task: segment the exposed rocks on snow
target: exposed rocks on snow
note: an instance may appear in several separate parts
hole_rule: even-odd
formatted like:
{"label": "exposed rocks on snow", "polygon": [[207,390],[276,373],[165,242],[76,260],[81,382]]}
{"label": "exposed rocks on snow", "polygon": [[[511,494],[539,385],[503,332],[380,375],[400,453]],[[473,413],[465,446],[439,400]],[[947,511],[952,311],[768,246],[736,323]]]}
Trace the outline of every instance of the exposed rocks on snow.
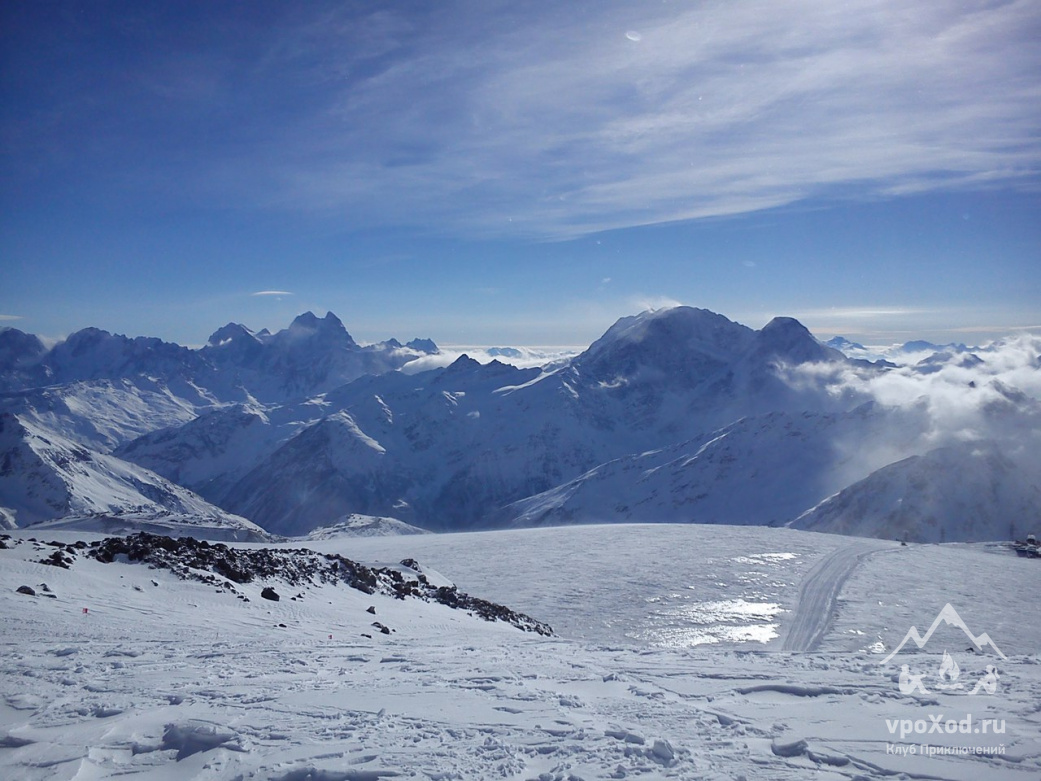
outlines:
{"label": "exposed rocks on snow", "polygon": [[273,587],[265,587],[261,593],[261,597],[273,601],[280,601],[280,596]]}
{"label": "exposed rocks on snow", "polygon": [[32,587],[25,585],[17,587],[16,592],[18,593],[27,595],[32,596],[36,596],[36,591]]}
{"label": "exposed rocks on snow", "polygon": [[[547,624],[498,604],[460,592],[453,586],[433,586],[421,572],[412,580],[396,569],[367,567],[337,554],[323,554],[312,550],[264,548],[240,549],[187,537],[174,538],[143,532],[126,537],[111,537],[88,544],[82,541],[68,544],[54,542],[44,543],[28,540],[40,547],[45,545],[57,548],[43,563],[70,568],[79,552],[104,564],[119,561],[147,563],[152,568],[169,570],[181,579],[201,582],[243,597],[233,585],[276,579],[294,586],[321,584],[345,585],[368,594],[380,594],[400,599],[415,598],[470,612],[488,621],[502,621],[525,631],[551,636],[553,630]],[[273,587],[264,587],[263,597],[277,600],[278,596]]]}

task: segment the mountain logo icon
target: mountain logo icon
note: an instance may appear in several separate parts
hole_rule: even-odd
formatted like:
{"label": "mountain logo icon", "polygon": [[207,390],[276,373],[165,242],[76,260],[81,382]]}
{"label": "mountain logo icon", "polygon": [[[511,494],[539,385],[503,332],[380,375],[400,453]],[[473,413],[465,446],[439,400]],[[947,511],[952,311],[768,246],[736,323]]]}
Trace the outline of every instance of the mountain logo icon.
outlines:
{"label": "mountain logo icon", "polygon": [[[975,636],[953,606],[949,602],[942,609],[923,636],[916,626],[911,626],[898,646],[879,665],[886,665],[911,641],[920,650],[924,648],[941,625],[953,626],[962,630],[972,647],[977,653],[989,648],[1003,660],[1008,659],[986,632]],[[931,685],[941,691],[951,693],[964,691],[968,687],[959,679],[962,673],[960,665],[946,649],[934,675],[937,682]],[[899,679],[899,687],[902,694],[911,694],[918,690],[923,694],[930,694],[923,680],[928,673],[915,674],[911,672],[908,664],[902,664]],[[997,691],[998,673],[994,665],[986,665],[986,671],[969,694],[976,695],[982,691],[987,694],[993,694]]]}

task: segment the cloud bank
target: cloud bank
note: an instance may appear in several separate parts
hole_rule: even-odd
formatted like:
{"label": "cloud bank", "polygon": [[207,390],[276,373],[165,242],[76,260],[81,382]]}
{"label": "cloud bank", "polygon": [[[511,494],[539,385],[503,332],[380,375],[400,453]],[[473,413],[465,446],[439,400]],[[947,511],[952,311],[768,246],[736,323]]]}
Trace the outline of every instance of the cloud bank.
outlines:
{"label": "cloud bank", "polygon": [[839,409],[874,401],[885,421],[870,438],[833,443],[839,458],[835,468],[843,472],[848,482],[896,460],[944,446],[992,442],[1000,443],[1003,453],[1041,481],[1041,336],[1023,334],[979,348],[905,353],[902,364],[890,369],[861,365],[810,364],[781,367],[781,374],[791,386],[828,395]]}

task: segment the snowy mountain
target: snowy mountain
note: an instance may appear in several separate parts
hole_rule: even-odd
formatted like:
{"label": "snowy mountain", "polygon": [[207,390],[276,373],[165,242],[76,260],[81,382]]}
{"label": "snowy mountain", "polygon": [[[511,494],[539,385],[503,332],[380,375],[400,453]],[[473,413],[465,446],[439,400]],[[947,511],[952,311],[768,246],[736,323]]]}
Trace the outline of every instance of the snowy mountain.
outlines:
{"label": "snowy mountain", "polygon": [[174,392],[169,386],[144,377],[134,377],[112,380],[79,381],[10,392],[0,396],[0,409],[41,426],[79,444],[103,452],[109,452],[120,445],[159,429],[182,425],[196,418],[200,411],[218,403],[214,398],[194,392],[187,398]]}
{"label": "snowy mountain", "polygon": [[110,528],[111,524],[133,527],[135,522],[152,524],[154,528],[170,529],[180,526],[191,526],[195,531],[231,529],[239,539],[263,539],[268,537],[262,529],[244,518],[226,512],[177,485],[143,468],[108,455],[95,452],[9,413],[0,414],[0,499],[6,516],[14,519],[18,526],[59,521],[66,527],[94,530]]}
{"label": "snowy mountain", "polygon": [[[464,356],[449,367],[409,377],[394,373],[368,377],[314,399],[312,405],[283,405],[264,419],[228,408],[207,417],[204,436],[201,421],[150,436],[121,449],[120,454],[185,484],[225,507],[281,534],[297,534],[349,512],[390,516],[431,528],[463,528],[489,524],[503,505],[549,489],[613,459],[698,437],[741,416],[774,410],[800,410],[807,404],[806,393],[788,386],[775,372],[775,366],[842,362],[841,355],[822,346],[797,322],[780,317],[758,332],[707,311],[681,307],[624,318],[582,354],[562,366],[545,371],[520,369],[494,361],[484,366]],[[254,460],[247,472],[233,454],[248,453]],[[827,399],[814,392],[810,404],[827,407]],[[213,464],[213,471],[193,471],[200,464]]]}
{"label": "snowy mountain", "polygon": [[330,540],[345,537],[379,537],[405,535],[428,534],[427,530],[404,523],[394,518],[351,514],[342,519],[314,529],[306,535],[305,540]]}
{"label": "snowy mountain", "polygon": [[155,431],[125,444],[114,451],[115,455],[145,467],[216,502],[263,457],[299,431],[319,421],[326,414],[326,407],[317,399],[313,402],[277,406],[266,406],[256,403],[226,406],[204,411],[195,418],[180,426],[173,426]]}
{"label": "snowy mountain", "polygon": [[38,338],[10,328],[0,333],[0,390],[17,391],[54,385],[104,380],[139,382],[146,381],[200,407],[219,401],[246,401],[254,397],[270,403],[320,393],[369,373],[389,372],[419,357],[438,351],[431,340],[415,340],[405,347],[395,340],[368,346],[359,346],[332,312],[321,319],[309,312],[298,316],[289,327],[273,334],[266,331],[256,332],[233,322],[217,330],[202,349],[194,350],[155,338],[129,337],[94,328],[79,330],[46,351]]}
{"label": "snowy mountain", "polygon": [[8,376],[37,361],[46,351],[44,344],[37,336],[12,328],[1,328],[0,333],[0,376]]}
{"label": "snowy mountain", "polygon": [[378,374],[394,370],[423,355],[437,352],[437,346],[430,340],[414,340],[404,347],[394,339],[367,347],[358,345],[335,314],[328,312],[323,319],[308,311],[296,318],[289,327],[274,334],[253,332],[239,324],[230,323],[215,332],[199,353],[222,372],[225,379],[247,388],[254,397],[268,402],[315,395],[329,390],[366,374]]}
{"label": "snowy mountain", "polygon": [[1002,539],[1021,539],[1036,528],[1041,500],[1041,459],[1020,452],[1011,458],[1004,443],[977,442],[967,446],[947,446],[885,466],[842,490],[801,515],[791,524],[794,528],[851,535],[923,542],[955,542]]}
{"label": "snowy mountain", "polygon": [[[694,441],[610,461],[569,482],[503,508],[502,521],[513,527],[598,522],[608,519],[635,522],[687,522],[721,524],[782,526],[856,478],[888,463],[894,453],[914,452],[923,433],[923,420],[869,403],[848,413],[831,414],[778,412],[745,418]],[[887,448],[866,455],[862,450],[865,443],[887,443]]]}
{"label": "snowy mountain", "polygon": [[[978,441],[1007,442],[1019,432],[1036,431],[1041,414],[1039,346],[1028,336],[966,352],[907,353],[903,364],[854,360],[816,340],[798,321],[781,317],[757,331],[708,310],[678,307],[621,318],[584,352],[533,369],[463,357],[444,367],[421,372],[436,345],[426,340],[359,346],[336,316],[305,313],[274,335],[229,322],[200,350],[86,329],[47,352],[25,338],[8,336],[14,368],[3,374],[0,407],[42,436],[135,465],[273,533],[298,536],[354,513],[389,518],[432,530],[624,520],[785,524],[884,467],[944,446],[969,453]],[[991,509],[996,518],[1018,510],[1011,489],[999,495],[1013,504]],[[34,371],[54,383],[25,387]],[[972,534],[996,533],[994,526],[977,525]],[[971,469],[972,460],[962,457],[951,468]],[[0,493],[3,507],[21,506]]]}

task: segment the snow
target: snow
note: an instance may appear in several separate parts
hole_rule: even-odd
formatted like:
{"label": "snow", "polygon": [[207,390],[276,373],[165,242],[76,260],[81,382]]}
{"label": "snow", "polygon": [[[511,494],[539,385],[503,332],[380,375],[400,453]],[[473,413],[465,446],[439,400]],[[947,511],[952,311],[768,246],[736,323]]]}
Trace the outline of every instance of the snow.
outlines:
{"label": "snow", "polygon": [[340,537],[366,537],[423,534],[430,534],[427,530],[404,523],[394,518],[377,516],[371,516],[352,513],[330,524],[313,529],[303,538],[310,541],[333,539]]}
{"label": "snow", "polygon": [[220,534],[231,532],[232,539],[265,539],[265,531],[246,519],[227,512],[149,470],[108,455],[92,451],[15,415],[4,413],[0,416],[0,455],[4,464],[0,474],[0,496],[5,506],[5,515],[14,518],[21,527],[40,522],[59,522],[74,528],[95,529],[97,524],[113,521],[124,524],[140,521],[192,526],[197,534],[205,528]]}
{"label": "snow", "polygon": [[[49,352],[31,339],[5,337],[0,454],[0,527],[22,526],[0,540],[0,778],[25,779],[474,779],[869,779],[873,778],[1036,779],[1041,773],[1041,630],[1036,623],[1037,560],[1020,559],[1004,544],[918,544],[928,542],[1025,536],[1041,502],[1041,373],[1035,336],[980,349],[910,343],[887,364],[846,361],[788,317],[755,331],[708,311],[679,307],[622,319],[584,353],[537,369],[534,352],[493,351],[527,368],[436,352],[433,342],[356,344],[337,317],[305,314],[276,335],[229,323],[201,351],[87,328]],[[447,604],[405,591],[378,593],[271,572],[248,583],[206,565],[203,550],[233,559],[301,557],[318,569],[334,554],[379,567],[388,583],[421,583]],[[188,581],[117,554],[108,565],[59,544],[138,531],[231,542],[186,548]],[[455,599],[454,587],[551,624],[551,637],[483,619],[487,604]],[[436,535],[407,522],[438,528],[616,522]],[[277,544],[254,522],[299,537]]]}
{"label": "snow", "polygon": [[[778,317],[757,332],[712,312],[680,306],[622,318],[585,352],[540,368],[480,362],[462,354],[444,369],[404,374],[452,357],[450,352],[429,355],[432,344],[403,347],[396,339],[360,347],[335,315],[306,313],[275,335],[228,323],[200,350],[86,329],[42,355],[14,340],[0,405],[44,439],[59,441],[65,454],[87,453],[97,479],[66,480],[68,469],[35,469],[33,457],[6,460],[0,494],[4,524],[85,512],[125,515],[146,507],[157,489],[165,498],[152,510],[176,513],[187,503],[209,503],[278,534],[299,535],[353,513],[385,517],[433,530],[602,522],[687,522],[807,526],[818,531],[923,541],[1007,539],[1041,499],[1041,342],[1029,334],[969,351],[962,345],[910,344],[892,354],[902,363],[867,364],[821,344],[795,319]],[[501,356],[526,365],[533,353],[495,347]],[[197,496],[157,488],[157,475]],[[91,491],[101,483],[110,501]],[[28,497],[23,486],[40,482]]]}
{"label": "snow", "polygon": [[[674,525],[613,525],[462,534],[326,540],[308,546],[373,562],[411,557],[453,578],[462,589],[555,623],[557,637],[543,638],[438,605],[324,585],[296,588],[258,582],[236,586],[250,599],[136,564],[102,564],[80,556],[69,570],[35,563],[52,548],[24,541],[0,551],[0,775],[19,779],[126,778],[172,779],[547,778],[871,779],[893,777],[1036,779],[1041,771],[1041,659],[1034,604],[1039,564],[989,545],[907,545],[769,528]],[[761,642],[678,643],[665,639],[672,617],[664,607],[733,606],[723,625],[776,623],[776,638]],[[901,694],[898,661],[919,673],[936,667],[945,648],[956,658],[967,681],[992,664],[1000,677],[993,696],[932,690],[928,696]],[[976,636],[986,633],[1007,657],[965,652],[963,630],[942,625],[926,647],[905,646],[889,665],[880,663],[914,625],[924,632],[949,602]],[[944,747],[998,750],[981,755],[934,753]],[[278,603],[259,598],[265,584],[284,594]],[[968,717],[972,729],[1003,727],[998,734],[957,731]],[[371,630],[374,620],[394,629],[390,636]],[[36,588],[36,597],[15,593],[20,584]],[[747,605],[779,605],[777,612]]]}

